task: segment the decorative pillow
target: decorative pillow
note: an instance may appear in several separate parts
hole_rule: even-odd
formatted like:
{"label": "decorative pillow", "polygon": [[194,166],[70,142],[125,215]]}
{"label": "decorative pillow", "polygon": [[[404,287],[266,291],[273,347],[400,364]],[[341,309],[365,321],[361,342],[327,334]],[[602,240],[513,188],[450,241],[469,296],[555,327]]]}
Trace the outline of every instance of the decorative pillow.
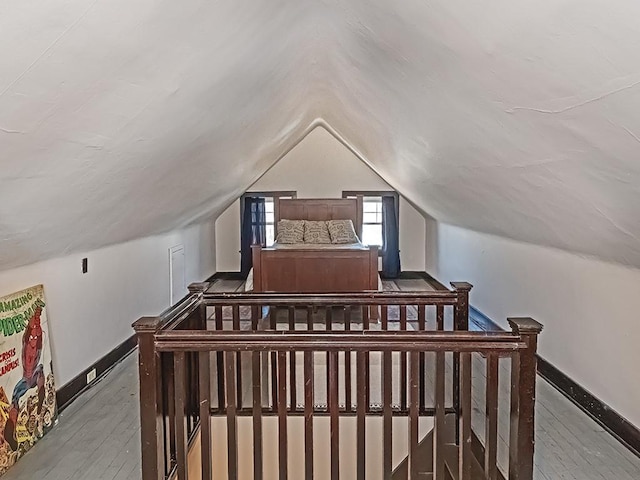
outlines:
{"label": "decorative pillow", "polygon": [[331,244],[331,238],[328,230],[326,221],[312,221],[304,220],[304,243],[319,244]]}
{"label": "decorative pillow", "polygon": [[277,225],[277,235],[276,242],[283,244],[299,244],[304,242],[304,220],[295,220],[281,219]]}
{"label": "decorative pillow", "polygon": [[331,239],[331,243],[336,244],[343,244],[358,243],[359,239],[355,231],[352,220],[328,220],[327,225]]}

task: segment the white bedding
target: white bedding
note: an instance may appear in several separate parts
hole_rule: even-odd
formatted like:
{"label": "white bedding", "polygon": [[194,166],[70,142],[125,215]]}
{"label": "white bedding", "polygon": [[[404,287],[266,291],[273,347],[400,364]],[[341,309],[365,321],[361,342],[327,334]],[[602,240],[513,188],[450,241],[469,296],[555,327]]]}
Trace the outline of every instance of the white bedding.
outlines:
{"label": "white bedding", "polygon": [[268,248],[270,248],[281,250],[329,250],[360,249],[366,250],[370,248],[359,242],[346,244],[320,244],[312,243],[290,244],[284,244],[276,242]]}

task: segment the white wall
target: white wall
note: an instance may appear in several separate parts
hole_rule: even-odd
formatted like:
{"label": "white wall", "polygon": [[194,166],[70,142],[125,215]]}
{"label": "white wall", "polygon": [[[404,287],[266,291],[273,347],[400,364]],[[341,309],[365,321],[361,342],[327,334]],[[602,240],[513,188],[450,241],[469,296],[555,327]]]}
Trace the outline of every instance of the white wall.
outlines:
{"label": "white wall", "polygon": [[517,242],[448,225],[428,222],[427,236],[432,243],[437,242],[437,254],[428,258],[428,267],[443,283],[455,280],[469,281],[474,284],[470,303],[506,328],[506,316],[530,316],[544,324],[539,346],[540,355],[637,426],[640,426],[640,385],[638,373],[640,362],[640,270],[625,267],[575,255],[563,251]]}
{"label": "white wall", "polygon": [[[166,234],[132,241],[92,251],[49,260],[0,273],[0,296],[37,284],[44,284],[49,320],[54,371],[58,388],[133,334],[131,323],[141,316],[158,314],[170,304],[169,248],[179,244],[185,245],[186,283],[203,280],[215,272],[213,223],[204,223]],[[82,274],[81,263],[83,257],[88,258],[88,273]]]}
{"label": "white wall", "polygon": [[[286,155],[272,168],[248,189],[248,191],[271,191],[284,190],[297,191],[298,198],[340,198],[344,190],[392,190],[394,189],[321,126],[311,132],[303,141]],[[401,261],[403,270],[424,270],[425,262],[425,219],[404,197],[400,197],[400,239]],[[216,221],[216,255],[218,271],[240,271],[240,203],[237,199],[233,204],[222,213]]]}

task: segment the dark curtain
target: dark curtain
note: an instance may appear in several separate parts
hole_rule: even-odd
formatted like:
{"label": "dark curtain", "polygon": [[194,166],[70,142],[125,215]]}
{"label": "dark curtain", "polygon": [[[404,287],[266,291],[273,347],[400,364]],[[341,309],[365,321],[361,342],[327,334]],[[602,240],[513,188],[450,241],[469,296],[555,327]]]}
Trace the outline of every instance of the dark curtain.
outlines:
{"label": "dark curtain", "polygon": [[246,277],[252,267],[252,254],[251,245],[256,244],[264,245],[266,240],[266,228],[265,199],[261,197],[244,197],[243,215],[241,229],[241,273]]}
{"label": "dark curtain", "polygon": [[382,196],[382,223],[383,237],[382,260],[382,277],[387,278],[397,278],[401,271],[399,249],[399,222],[397,217],[396,196]]}

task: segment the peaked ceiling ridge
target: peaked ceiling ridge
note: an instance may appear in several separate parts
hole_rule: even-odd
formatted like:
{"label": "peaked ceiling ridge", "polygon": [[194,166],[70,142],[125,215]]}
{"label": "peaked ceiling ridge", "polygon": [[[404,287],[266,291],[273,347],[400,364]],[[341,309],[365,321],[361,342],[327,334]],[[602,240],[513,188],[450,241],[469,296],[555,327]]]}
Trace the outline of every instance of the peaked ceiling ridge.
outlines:
{"label": "peaked ceiling ridge", "polygon": [[308,137],[314,131],[319,128],[323,129],[348,150],[366,166],[388,184],[403,197],[424,216],[431,217],[409,192],[398,186],[395,181],[379,169],[350,141],[344,137],[341,133],[322,117],[317,117],[298,133],[292,131],[287,141],[286,145],[273,161],[240,187],[236,188],[232,194],[228,195],[226,200],[214,206],[210,206],[206,209],[192,216],[180,226],[180,228],[200,222],[207,218],[215,219],[237,200],[253,185],[257,182],[273,168],[287,155]]}

